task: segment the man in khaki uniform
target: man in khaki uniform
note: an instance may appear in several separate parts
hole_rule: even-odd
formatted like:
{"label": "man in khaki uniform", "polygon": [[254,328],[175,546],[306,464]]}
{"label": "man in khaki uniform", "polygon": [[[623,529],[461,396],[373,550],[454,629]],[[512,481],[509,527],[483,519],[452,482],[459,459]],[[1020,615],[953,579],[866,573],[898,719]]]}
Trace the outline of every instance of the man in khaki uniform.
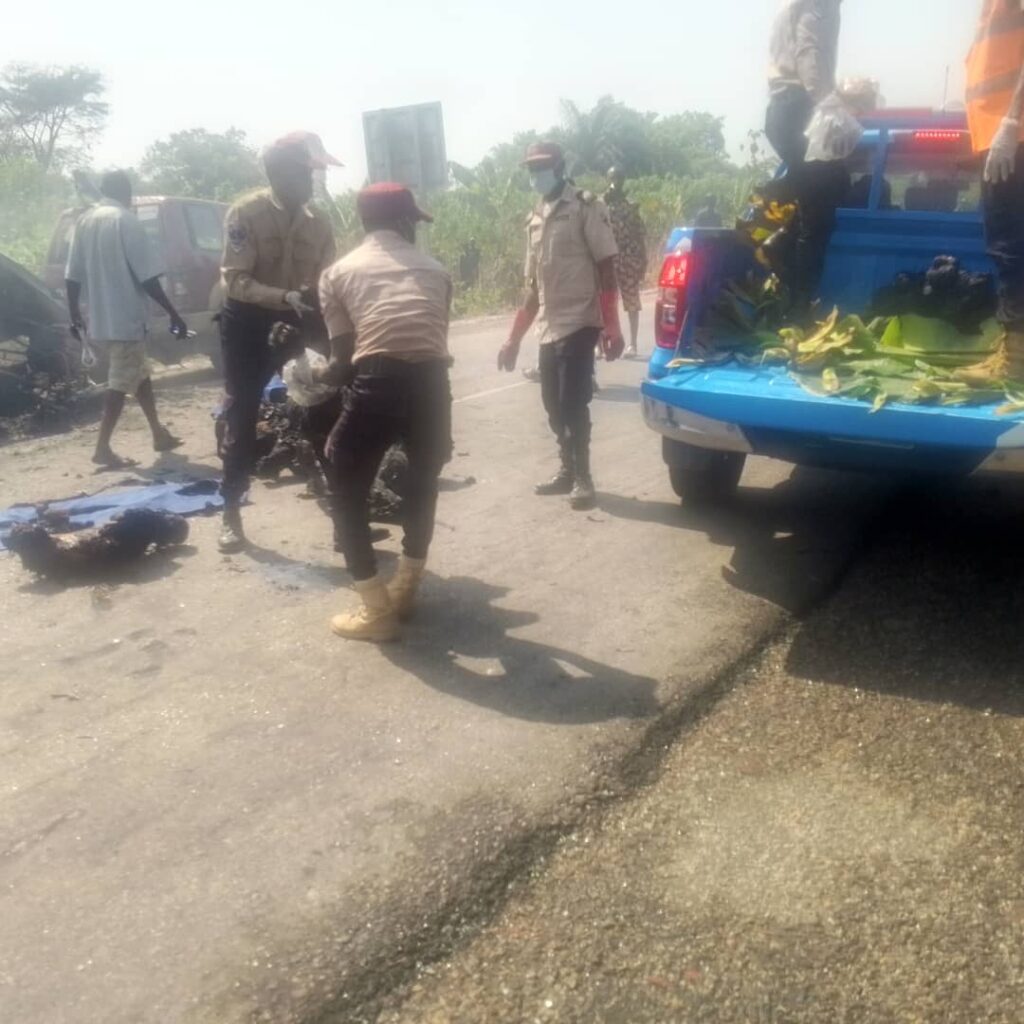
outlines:
{"label": "man in khaki uniform", "polygon": [[231,207],[227,215],[222,270],[227,296],[220,320],[226,395],[224,414],[226,429],[222,447],[224,474],[221,489],[225,502],[221,549],[226,552],[241,550],[245,543],[239,505],[249,486],[261,397],[265,386],[279,366],[268,337],[275,322],[298,326],[303,317],[316,317],[314,305],[319,275],[336,257],[332,226],[325,215],[307,206],[313,194],[313,170],[338,162],[325,153],[318,137],[304,133],[292,133],[267,148],[263,161],[270,187],[248,194]]}
{"label": "man in khaki uniform", "polygon": [[[400,184],[379,183],[361,191],[356,202],[367,235],[360,246],[325,271],[320,282],[320,302],[331,340],[332,358],[317,382],[338,384],[348,380],[342,411],[328,440],[326,453],[334,468],[340,543],[363,605],[354,613],[336,616],[331,623],[334,633],[349,639],[384,641],[395,638],[399,621],[411,615],[433,534],[440,473],[452,451],[448,335],[453,282],[444,267],[415,247],[416,223],[432,219],[419,209],[411,192]],[[395,579],[386,588],[378,573],[367,514],[367,498],[386,450],[396,442],[404,442],[408,463],[403,508],[403,553]]]}
{"label": "man in khaki uniform", "polygon": [[538,495],[570,495],[571,507],[581,510],[594,507],[595,495],[590,469],[591,424],[589,406],[593,396],[593,377],[596,345],[600,342],[609,362],[621,356],[625,344],[619,322],[615,259],[618,252],[607,209],[596,196],[576,189],[566,176],[562,148],[550,142],[530,145],[525,162],[534,189],[542,197],[527,223],[526,297],[498,359],[499,369],[514,371],[521,343],[534,320],[538,319],[540,340],[539,368],[543,403],[559,446],[561,467],[555,477],[535,488]]}

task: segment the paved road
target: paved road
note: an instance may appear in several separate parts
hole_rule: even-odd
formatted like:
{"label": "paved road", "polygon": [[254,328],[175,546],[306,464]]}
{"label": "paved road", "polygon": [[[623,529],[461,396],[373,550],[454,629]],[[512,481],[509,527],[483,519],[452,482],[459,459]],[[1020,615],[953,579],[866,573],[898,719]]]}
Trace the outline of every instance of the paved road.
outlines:
{"label": "paved road", "polygon": [[[752,464],[739,508],[708,519],[683,513],[669,489],[656,440],[642,426],[636,406],[641,364],[602,366],[593,455],[601,508],[585,516],[531,495],[531,486],[555,464],[535,387],[492,368],[503,325],[485,322],[455,330],[456,458],[449,468],[423,613],[401,643],[382,649],[346,646],[328,634],[327,619],[350,601],[325,520],[294,486],[257,487],[247,521],[254,549],[228,559],[215,552],[216,521],[196,520],[190,548],[107,587],[62,589],[29,581],[11,560],[0,561],[5,681],[0,726],[0,1018],[21,1024],[294,1021],[359,1019],[358,1008],[405,978],[457,928],[462,913],[584,817],[589,801],[628,785],[622,760],[659,737],[660,722],[830,588],[852,556],[879,501],[878,489],[855,480]],[[0,491],[9,500],[37,500],[98,488],[107,478],[89,473],[92,430],[0,449]],[[213,382],[161,390],[169,420],[188,439],[187,455],[165,456],[140,475],[216,472],[209,412],[218,391]],[[118,442],[126,454],[147,459],[142,417],[132,409]],[[394,564],[395,541],[386,544],[385,567]]]}
{"label": "paved road", "polygon": [[378,1017],[380,1024],[480,1024],[497,1021],[621,1024],[707,1022],[717,1024],[1019,1024],[1024,1004],[1024,663],[1021,525],[1024,501],[973,488],[912,493],[894,501],[864,558],[833,600],[793,628],[731,686],[723,686],[682,723],[681,736],[637,796],[565,837],[533,884],[517,887],[496,919],[454,956],[421,970],[399,1005]]}

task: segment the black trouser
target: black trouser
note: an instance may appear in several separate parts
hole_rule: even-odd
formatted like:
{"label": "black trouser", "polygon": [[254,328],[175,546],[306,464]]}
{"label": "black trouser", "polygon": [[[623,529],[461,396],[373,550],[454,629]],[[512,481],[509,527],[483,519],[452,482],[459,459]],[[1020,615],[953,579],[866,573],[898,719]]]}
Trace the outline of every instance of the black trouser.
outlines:
{"label": "black trouser", "polygon": [[280,312],[228,299],[220,317],[220,326],[224,373],[225,399],[223,417],[225,428],[221,451],[224,471],[221,492],[227,505],[237,505],[248,489],[255,456],[256,431],[263,391],[278,367],[269,344],[269,333],[274,323],[281,322],[297,325],[297,318],[290,312]]}
{"label": "black trouser", "polygon": [[849,173],[844,161],[806,162],[808,140],[804,134],[814,112],[814,100],[803,87],[793,86],[772,95],[767,113],[765,130],[769,141],[787,168],[784,183],[784,198],[795,200],[799,204],[795,264],[791,286],[795,306],[807,306],[816,296],[824,267],[827,249],[836,224],[836,210],[843,202],[850,186]]}
{"label": "black trouser", "polygon": [[983,200],[987,249],[995,264],[999,285],[999,319],[1007,328],[1017,331],[1024,330],[1024,145],[1018,148],[1016,168],[1009,181],[1000,183],[985,183],[983,187]]}
{"label": "black trouser", "polygon": [[452,454],[451,400],[447,360],[416,363],[376,356],[358,361],[352,385],[345,390],[342,412],[328,439],[327,452],[334,468],[340,540],[348,569],[356,581],[371,579],[378,573],[368,518],[368,497],[386,450],[400,440],[407,446],[408,470],[402,517],[404,553],[410,558],[425,559],[433,536],[440,472]]}
{"label": "black trouser", "polygon": [[595,348],[600,335],[600,328],[586,327],[558,341],[540,345],[539,366],[542,400],[552,429],[558,441],[563,468],[577,477],[588,478],[590,474],[590,454],[591,422],[589,405],[593,397],[593,378],[595,362]]}

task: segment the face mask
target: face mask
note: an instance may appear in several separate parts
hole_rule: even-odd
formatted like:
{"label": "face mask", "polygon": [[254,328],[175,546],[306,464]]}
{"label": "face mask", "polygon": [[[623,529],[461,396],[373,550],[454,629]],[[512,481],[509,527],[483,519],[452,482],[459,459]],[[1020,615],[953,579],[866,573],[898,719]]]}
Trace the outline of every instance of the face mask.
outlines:
{"label": "face mask", "polygon": [[552,194],[558,186],[559,180],[553,169],[543,169],[545,170],[534,171],[530,173],[530,179],[531,187],[542,196],[546,196]]}

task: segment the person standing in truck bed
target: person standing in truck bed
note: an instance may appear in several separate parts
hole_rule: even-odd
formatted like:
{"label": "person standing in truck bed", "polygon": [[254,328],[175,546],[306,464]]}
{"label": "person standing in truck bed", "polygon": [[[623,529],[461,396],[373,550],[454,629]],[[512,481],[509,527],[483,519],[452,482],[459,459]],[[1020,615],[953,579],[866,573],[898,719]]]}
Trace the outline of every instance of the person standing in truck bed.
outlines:
{"label": "person standing in truck bed", "polygon": [[816,105],[835,91],[842,0],[786,0],[772,27],[770,42],[769,101],[765,130],[767,138],[786,167],[786,199],[798,202],[796,259],[791,286],[795,316],[804,317],[816,297],[838,209],[849,189],[849,173],[843,161],[806,161],[808,141],[805,135]]}

